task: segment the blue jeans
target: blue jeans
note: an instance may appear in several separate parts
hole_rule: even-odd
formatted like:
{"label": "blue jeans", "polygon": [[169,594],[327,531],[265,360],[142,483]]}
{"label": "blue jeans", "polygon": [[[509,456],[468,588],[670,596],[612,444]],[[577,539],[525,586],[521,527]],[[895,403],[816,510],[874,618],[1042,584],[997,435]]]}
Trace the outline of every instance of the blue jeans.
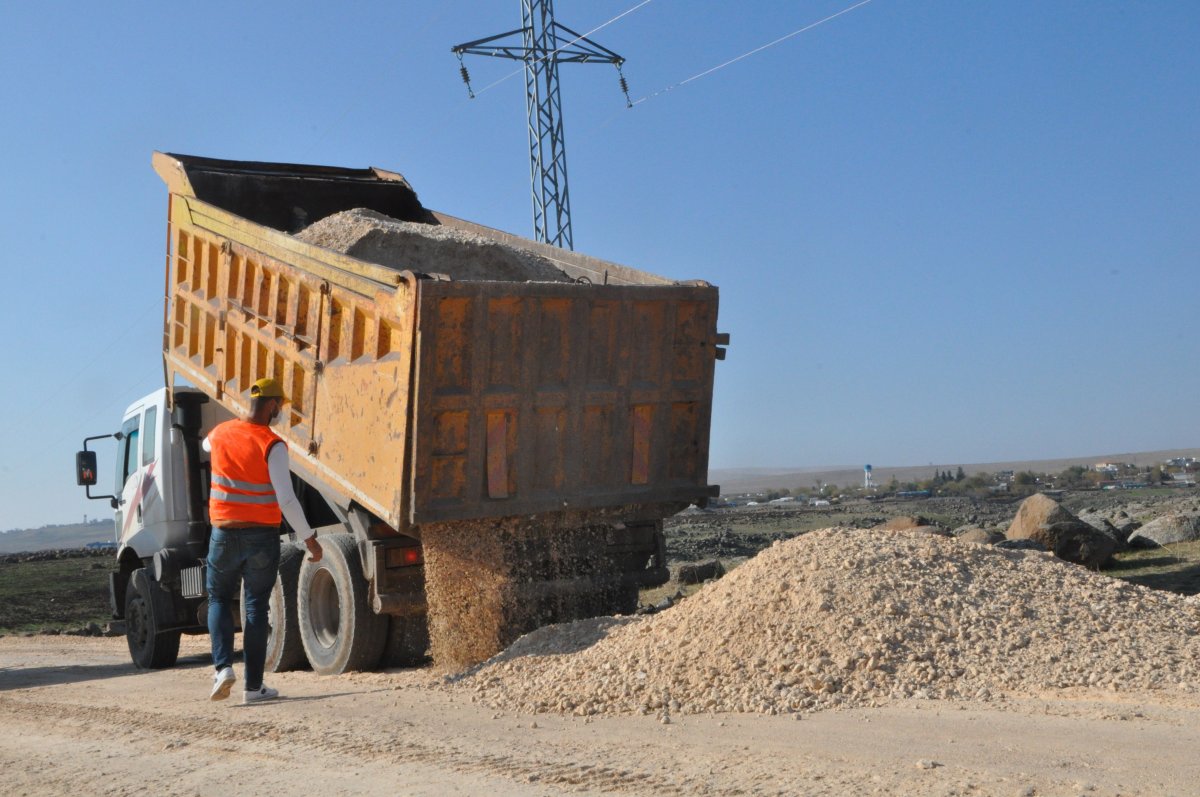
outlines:
{"label": "blue jeans", "polygon": [[227,530],[213,527],[207,560],[206,585],[208,593],[208,627],[211,639],[213,662],[218,670],[232,665],[234,634],[233,608],[239,581],[244,585],[245,626],[243,633],[245,688],[250,691],[258,689],[262,684],[269,630],[269,598],[275,584],[280,558],[280,530],[277,526]]}

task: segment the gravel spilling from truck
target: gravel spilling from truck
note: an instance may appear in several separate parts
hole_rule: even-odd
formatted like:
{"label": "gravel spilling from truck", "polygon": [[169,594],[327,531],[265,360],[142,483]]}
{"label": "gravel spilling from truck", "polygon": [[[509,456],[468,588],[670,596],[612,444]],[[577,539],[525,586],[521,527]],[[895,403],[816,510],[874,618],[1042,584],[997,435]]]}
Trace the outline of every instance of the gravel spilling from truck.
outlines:
{"label": "gravel spilling from truck", "polygon": [[357,208],[332,215],[318,221],[296,234],[300,240],[349,255],[358,259],[401,270],[444,274],[456,280],[567,282],[574,281],[547,258],[467,232],[438,225],[401,221],[369,209]]}
{"label": "gravel spilling from truck", "polygon": [[671,610],[644,618],[602,618],[538,629],[480,667],[449,680],[495,708],[580,715],[721,712],[798,713],[840,706],[865,706],[902,698],[987,700],[1009,692],[1088,687],[1122,692],[1161,689],[1195,692],[1200,672],[1200,605],[1195,600],[1118,581],[1038,552],[1006,551],[918,532],[824,529],[773,546]]}
{"label": "gravel spilling from truck", "polygon": [[[621,573],[606,553],[606,528],[602,525],[558,527],[551,524],[521,518],[428,524],[421,530],[424,546],[431,654],[440,667],[456,669],[482,662],[538,626],[607,614],[620,606],[624,592],[620,584]],[[636,606],[636,588],[628,593],[627,610]]]}

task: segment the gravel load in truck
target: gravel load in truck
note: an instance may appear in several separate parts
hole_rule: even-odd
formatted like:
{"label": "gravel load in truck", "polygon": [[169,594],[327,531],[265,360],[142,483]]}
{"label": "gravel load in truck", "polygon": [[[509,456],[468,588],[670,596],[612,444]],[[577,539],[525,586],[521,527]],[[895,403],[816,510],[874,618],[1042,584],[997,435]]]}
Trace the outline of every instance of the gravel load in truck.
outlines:
{"label": "gravel load in truck", "polygon": [[401,221],[366,208],[357,208],[338,213],[320,220],[296,234],[300,240],[352,256],[357,259],[399,269],[441,274],[457,280],[500,281],[572,282],[571,278],[547,258],[469,232],[440,225]]}

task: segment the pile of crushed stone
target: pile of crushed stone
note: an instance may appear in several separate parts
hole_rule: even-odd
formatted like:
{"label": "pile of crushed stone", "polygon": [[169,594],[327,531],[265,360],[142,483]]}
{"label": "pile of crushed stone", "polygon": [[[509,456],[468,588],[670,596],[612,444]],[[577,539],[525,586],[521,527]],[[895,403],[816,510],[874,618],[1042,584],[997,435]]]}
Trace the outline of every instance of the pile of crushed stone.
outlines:
{"label": "pile of crushed stone", "polygon": [[451,688],[473,691],[476,699],[500,709],[584,715],[723,712],[798,713],[840,706],[869,706],[904,698],[988,700],[1009,693],[1075,687],[1128,691],[1163,689],[1195,692],[1200,676],[1200,605],[1195,600],[1122,582],[1034,551],[1007,551],[919,532],[827,529],[779,542],[671,610],[649,617],[596,619],[538,629],[474,670],[446,679]]}
{"label": "pile of crushed stone", "polygon": [[572,282],[571,278],[545,257],[474,234],[438,225],[400,221],[366,208],[358,208],[331,215],[296,233],[295,237],[305,242],[346,254],[358,259],[401,270],[443,274],[457,280],[504,281]]}

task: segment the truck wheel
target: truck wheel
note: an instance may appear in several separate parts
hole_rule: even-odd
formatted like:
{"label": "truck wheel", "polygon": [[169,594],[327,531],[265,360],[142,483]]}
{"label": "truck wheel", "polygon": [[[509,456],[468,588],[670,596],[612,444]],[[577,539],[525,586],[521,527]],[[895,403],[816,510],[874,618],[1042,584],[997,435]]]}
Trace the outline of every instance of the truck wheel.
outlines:
{"label": "truck wheel", "polygon": [[[281,672],[301,669],[308,666],[299,628],[299,616],[297,604],[299,576],[303,555],[299,549],[285,541],[282,545],[277,578],[270,596],[269,607],[270,632],[268,637],[265,664],[265,672]],[[241,623],[243,630],[246,624],[244,599],[241,603]]]}
{"label": "truck wheel", "polygon": [[382,663],[387,667],[415,667],[427,662],[430,640],[427,616],[423,613],[415,616],[391,616],[389,620],[389,630]]}
{"label": "truck wheel", "polygon": [[387,638],[388,616],[374,614],[368,600],[369,584],[364,574],[354,538],[348,534],[333,534],[320,537],[324,557],[314,564],[304,557],[299,572],[298,601],[300,634],[305,652],[315,672],[322,675],[338,674],[349,671],[372,669],[378,665]]}
{"label": "truck wheel", "polygon": [[156,588],[144,568],[139,568],[131,574],[125,597],[125,617],[127,641],[133,663],[140,669],[161,669],[171,667],[177,662],[181,635],[179,631],[160,631],[155,611]]}

